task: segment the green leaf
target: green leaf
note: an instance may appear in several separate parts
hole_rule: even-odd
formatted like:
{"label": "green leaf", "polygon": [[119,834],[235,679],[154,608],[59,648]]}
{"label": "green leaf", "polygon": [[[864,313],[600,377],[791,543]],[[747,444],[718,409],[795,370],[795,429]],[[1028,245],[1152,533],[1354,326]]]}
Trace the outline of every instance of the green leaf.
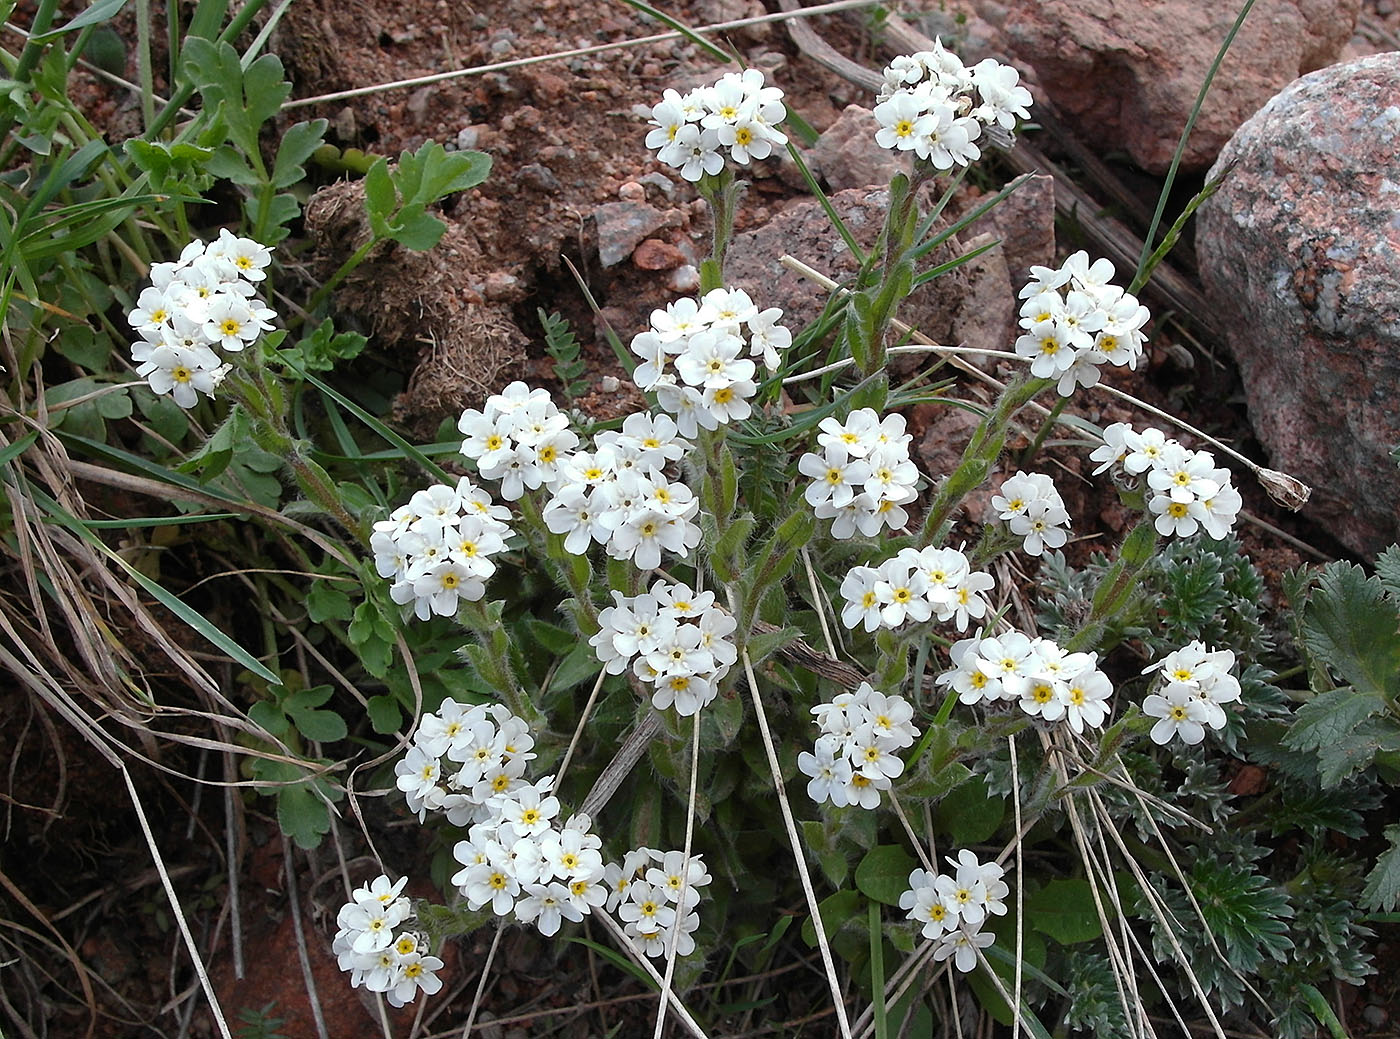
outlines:
{"label": "green leaf", "polygon": [[279,826],[283,833],[292,838],[299,847],[308,850],[316,848],[331,827],[330,810],[316,795],[308,784],[278,788],[277,795],[277,814]]}
{"label": "green leaf", "polygon": [[33,43],[44,43],[66,33],[92,25],[97,25],[112,19],[125,5],[128,0],[97,0],[63,26],[32,38]]}
{"label": "green leaf", "polygon": [[489,175],[492,163],[490,156],[478,151],[446,152],[440,143],[428,140],[414,153],[403,152],[400,158],[398,184],[406,205],[429,205],[451,194],[477,186]]}
{"label": "green leaf", "polygon": [[1064,945],[1093,940],[1103,932],[1089,882],[1083,878],[1054,879],[1027,898],[1025,905],[1027,922],[1030,927]]}
{"label": "green leaf", "polygon": [[1370,911],[1392,911],[1400,902],[1400,824],[1385,826],[1384,835],[1390,846],[1378,859],[1376,865],[1368,875],[1362,897],[1362,905]]}
{"label": "green leaf", "polygon": [[328,371],[334,368],[338,361],[351,359],[359,355],[369,340],[357,332],[337,332],[332,319],[327,318],[305,335],[292,346],[272,353],[271,357],[286,364],[295,371],[298,367],[308,371]]}
{"label": "green leaf", "polygon": [[300,182],[305,176],[304,164],[321,144],[328,124],[326,119],[316,119],[311,121],[298,123],[289,128],[280,142],[274,163],[272,181],[274,188],[279,190],[291,187]]}
{"label": "green leaf", "polygon": [[195,473],[201,483],[206,483],[218,477],[227,469],[233,458],[237,421],[240,411],[236,408],[230,412],[227,420],[218,428],[200,448],[175,467],[176,472]]}
{"label": "green leaf", "polygon": [[320,580],[312,583],[305,599],[308,619],[317,624],[330,620],[346,621],[351,618],[353,610],[350,597],[338,586],[338,582]]}
{"label": "green leaf", "polygon": [[1400,727],[1390,716],[1366,719],[1353,729],[1344,740],[1323,745],[1318,751],[1319,778],[1324,788],[1334,787],[1356,771],[1369,767],[1383,754],[1393,754],[1400,750]]}
{"label": "green leaf", "polygon": [[184,439],[189,427],[189,420],[183,408],[176,404],[168,395],[137,394],[135,400],[138,409],[156,433],[172,443],[177,444]]}
{"label": "green leaf", "polygon": [[364,179],[367,213],[386,219],[394,213],[398,201],[393,180],[390,175],[388,160],[380,157],[370,168]]}
{"label": "green leaf", "polygon": [[372,729],[379,735],[389,735],[397,732],[402,723],[402,713],[396,700],[392,696],[380,694],[369,698],[366,705]]}
{"label": "green leaf", "polygon": [[1376,562],[1376,575],[1387,595],[1393,600],[1400,601],[1400,547],[1391,545],[1380,553]]}
{"label": "green leaf", "polygon": [[290,726],[289,720],[283,711],[273,702],[266,700],[259,700],[249,707],[248,712],[249,718],[271,735],[280,738],[288,733]]}
{"label": "green leaf", "polygon": [[[830,941],[843,925],[861,913],[863,906],[863,900],[860,894],[853,890],[841,890],[822,900],[818,905],[824,933]],[[812,918],[808,917],[803,923],[801,934],[803,940],[809,948],[815,948],[817,944],[815,927]]]}
{"label": "green leaf", "polygon": [[426,251],[437,245],[446,231],[446,224],[442,221],[415,206],[406,208],[399,218],[399,223],[391,228],[390,237],[413,251]]}
{"label": "green leaf", "polygon": [[908,878],[911,872],[919,863],[900,845],[880,845],[868,852],[857,867],[854,876],[857,889],[871,899],[882,904],[894,906],[899,904],[900,898],[909,888]]}
{"label": "green leaf", "polygon": [[1358,731],[1370,718],[1386,709],[1386,702],[1380,695],[1343,688],[1320,694],[1298,710],[1295,723],[1283,740],[1284,746],[1297,751],[1318,751],[1324,788],[1334,786],[1353,771],[1368,766],[1378,747],[1358,738]]}
{"label": "green leaf", "polygon": [[1400,616],[1395,605],[1385,598],[1383,584],[1379,578],[1367,578],[1359,566],[1343,561],[1327,564],[1305,607],[1301,627],[1305,647],[1360,692],[1376,694],[1391,701],[1400,696]]}
{"label": "green leaf", "polygon": [[949,833],[956,847],[966,847],[989,840],[1000,826],[1005,814],[1005,799],[989,796],[985,780],[976,777],[960,788],[956,796],[947,797],[935,807],[935,819],[940,829]]}

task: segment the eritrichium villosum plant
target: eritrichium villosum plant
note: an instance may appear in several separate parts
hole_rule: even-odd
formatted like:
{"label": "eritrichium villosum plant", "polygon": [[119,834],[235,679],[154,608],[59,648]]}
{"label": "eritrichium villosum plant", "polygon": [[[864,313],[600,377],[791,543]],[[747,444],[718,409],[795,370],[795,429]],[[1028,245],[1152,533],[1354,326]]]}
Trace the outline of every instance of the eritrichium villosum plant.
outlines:
{"label": "eritrichium villosum plant", "polygon": [[[1103,943],[1099,960],[1064,960],[1087,979],[1100,963],[1112,967],[1117,994],[1101,1017],[1152,1034],[1131,967],[1159,963],[1169,959],[1212,1021],[1216,1013],[1174,936],[1193,894],[1163,835],[1183,813],[1138,787],[1126,761],[1186,753],[1265,705],[1232,648],[1195,637],[1109,663],[1145,625],[1138,588],[1178,543],[1228,538],[1242,506],[1229,470],[1156,428],[1068,420],[1073,396],[1143,358],[1149,313],[1105,261],[1077,251],[1057,267],[1033,267],[1019,303],[1019,334],[997,358],[1014,372],[988,407],[957,400],[926,372],[896,386],[888,363],[894,351],[956,352],[906,343],[899,305],[924,280],[951,188],[988,147],[1009,147],[1032,102],[1015,69],[989,59],[970,68],[942,47],[892,61],[875,106],[875,146],[909,157],[909,171],[892,179],[880,238],[810,329],[785,327],[783,300],[755,296],[725,280],[725,255],[743,185],[735,172],[786,150],[784,93],[753,68],[683,94],[668,89],[654,108],[646,144],[710,203],[714,234],[698,294],[666,304],[619,351],[647,408],[608,423],[560,407],[546,389],[515,382],[459,416],[461,474],[406,492],[393,509],[355,515],[275,415],[277,392],[251,347],[278,317],[257,296],[270,251],[228,232],[157,267],[131,315],[138,373],[184,408],[226,391],[261,422],[261,447],[289,458],[304,492],[365,542],[370,601],[385,601],[405,626],[421,625],[470,665],[480,694],[442,697],[422,711],[386,782],[445,849],[447,905],[409,898],[390,867],[355,890],[339,912],[333,950],[350,980],[398,1006],[441,990],[441,942],[480,926],[515,921],[550,937],[596,919],[663,989],[658,1031],[669,1008],[694,1035],[706,1034],[682,998],[734,928],[752,927],[779,894],[801,890],[843,1036],[886,1018],[904,991],[882,973],[886,946],[907,956],[905,978],[923,964],[969,976],[982,1003],[1024,1023],[1055,993],[1043,940]],[[1035,446],[1016,463],[1003,459],[1014,422],[1031,411],[1070,429],[1093,477],[1112,481],[1135,523],[1077,599],[1058,601],[1056,622],[1043,628],[1013,585],[1012,568],[1033,559],[1058,569],[1078,522]],[[952,472],[920,471],[905,409],[923,402],[966,405],[981,419]],[[572,638],[569,681],[532,682],[510,588],[528,574],[534,598],[524,609],[553,611]],[[995,516],[978,535],[953,536],[960,508],[981,489]],[[836,957],[847,959],[873,1009],[852,1024]],[[761,864],[728,832],[768,828]],[[1153,928],[1153,960],[1127,925]],[[1028,841],[1052,849],[1025,862]]]}

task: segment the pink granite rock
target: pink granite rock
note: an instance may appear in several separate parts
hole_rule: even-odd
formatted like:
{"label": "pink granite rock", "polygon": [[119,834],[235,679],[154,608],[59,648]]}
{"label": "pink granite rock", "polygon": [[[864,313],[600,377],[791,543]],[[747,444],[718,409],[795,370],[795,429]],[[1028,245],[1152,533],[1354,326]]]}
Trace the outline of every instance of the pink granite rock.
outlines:
{"label": "pink granite rock", "polygon": [[[1154,173],[1165,172],[1205,76],[1238,11],[1239,3],[1206,3],[1195,0],[1017,0],[1013,3],[978,0],[978,13],[999,28],[1018,59],[1032,65],[1047,96],[1085,137],[1106,151],[1126,150],[1140,166]],[[1186,170],[1204,170],[1243,120],[1293,78],[1335,62],[1355,26],[1361,0],[1258,0],[1232,45],[1202,109],[1184,157]]]}
{"label": "pink granite rock", "polygon": [[1289,85],[1240,128],[1221,155],[1214,173],[1234,164],[1221,190],[1200,209],[1196,250],[1205,288],[1240,366],[1253,425],[1274,466],[1312,483],[1316,489],[1306,510],[1351,549],[1368,556],[1400,538],[1400,477],[1387,452],[1400,441],[1400,53],[1390,52],[1312,73]]}
{"label": "pink granite rock", "polygon": [[[777,305],[785,309],[783,324],[795,330],[818,318],[831,293],[783,266],[781,256],[787,253],[839,282],[852,279],[859,267],[816,200],[804,199],[789,203],[775,218],[758,228],[734,236],[726,258],[726,281],[748,291],[761,307]],[[1007,349],[1014,317],[1015,298],[999,249],[935,279],[913,292],[901,305],[897,316],[940,343],[965,345],[986,349]],[[865,249],[872,247],[882,227],[888,199],[887,190],[864,188],[842,191],[831,196],[831,202],[854,237]],[[951,260],[968,249],[965,243],[956,250],[947,242],[924,260],[924,268]],[[922,362],[905,360],[896,364],[896,371],[916,369]]]}
{"label": "pink granite rock", "polygon": [[859,105],[848,105],[837,120],[823,132],[812,149],[823,177],[832,191],[873,186],[886,187],[895,173],[909,171],[910,161],[907,153],[896,153],[877,146],[874,137],[881,126],[872,111]]}

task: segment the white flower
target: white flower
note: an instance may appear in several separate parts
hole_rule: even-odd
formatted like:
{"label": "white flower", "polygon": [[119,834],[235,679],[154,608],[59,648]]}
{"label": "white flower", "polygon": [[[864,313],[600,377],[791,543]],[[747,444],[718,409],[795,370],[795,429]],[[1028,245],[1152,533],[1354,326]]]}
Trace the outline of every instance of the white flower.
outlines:
{"label": "white flower", "polygon": [[882,579],[879,570],[866,566],[857,566],[848,572],[841,585],[840,593],[847,602],[842,611],[842,620],[846,627],[853,629],[859,624],[867,631],[873,631],[882,624],[882,605],[877,588]]}
{"label": "white flower", "polygon": [[1097,728],[1102,726],[1107,717],[1109,709],[1107,702],[1112,693],[1112,684],[1103,672],[1095,669],[1083,672],[1065,681],[1065,720],[1076,734],[1082,733],[1085,725]]}
{"label": "white flower", "polygon": [[934,959],[941,962],[952,956],[958,970],[965,973],[972,971],[977,964],[978,957],[977,950],[990,946],[994,941],[995,936],[990,932],[971,932],[965,927],[944,937],[933,953]]}
{"label": "white flower", "polygon": [[137,374],[144,376],[153,392],[161,395],[170,394],[181,407],[191,407],[197,404],[199,392],[212,397],[230,367],[220,363],[216,355],[206,347],[187,348],[171,345],[160,345],[151,350],[147,360],[137,368]]}
{"label": "white flower", "polygon": [[1188,746],[1200,743],[1204,738],[1204,726],[1208,719],[1209,712],[1205,704],[1198,698],[1196,688],[1183,683],[1171,682],[1158,694],[1151,694],[1143,701],[1143,710],[1146,715],[1158,718],[1150,733],[1151,739],[1159,745],[1164,745],[1178,735]]}

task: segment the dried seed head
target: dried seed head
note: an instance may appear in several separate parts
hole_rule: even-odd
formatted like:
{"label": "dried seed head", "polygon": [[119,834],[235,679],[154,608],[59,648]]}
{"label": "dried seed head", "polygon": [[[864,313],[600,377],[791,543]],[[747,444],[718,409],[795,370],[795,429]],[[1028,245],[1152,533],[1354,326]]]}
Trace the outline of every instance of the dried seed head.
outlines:
{"label": "dried seed head", "polygon": [[1260,468],[1256,474],[1262,486],[1275,502],[1293,511],[1298,511],[1309,500],[1312,490],[1310,486],[1285,473],[1266,468]]}

